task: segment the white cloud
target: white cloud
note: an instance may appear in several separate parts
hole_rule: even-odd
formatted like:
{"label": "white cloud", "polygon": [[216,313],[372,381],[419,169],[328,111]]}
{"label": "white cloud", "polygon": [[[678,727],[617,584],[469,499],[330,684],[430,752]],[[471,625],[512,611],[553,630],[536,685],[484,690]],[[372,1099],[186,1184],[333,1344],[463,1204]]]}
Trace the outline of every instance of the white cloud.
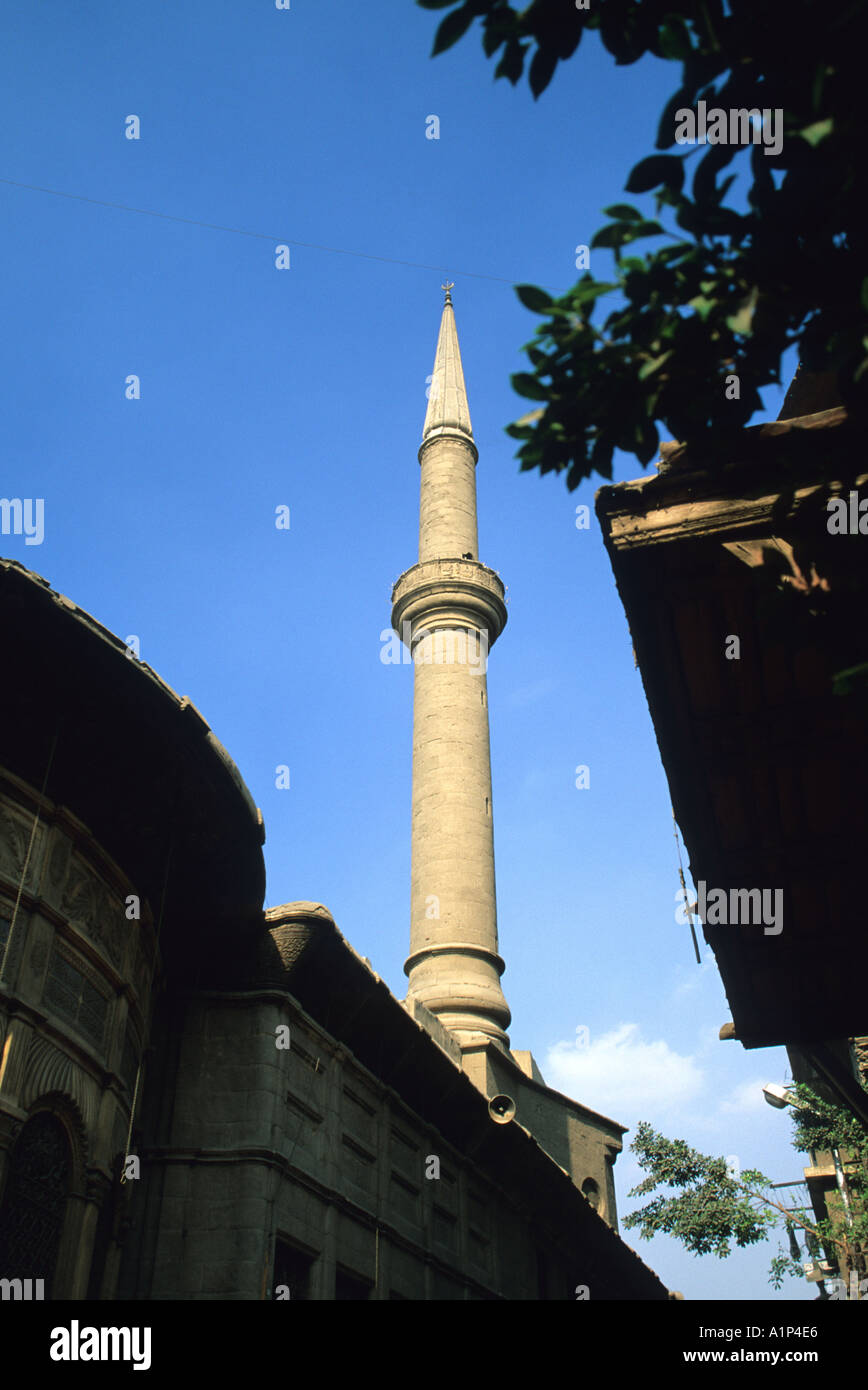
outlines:
{"label": "white cloud", "polygon": [[721,1101],[720,1110],[726,1114],[747,1114],[763,1112],[767,1104],[764,1098],[762,1089],[766,1079],[755,1078],[741,1083],[733,1088],[727,1097]]}
{"label": "white cloud", "polygon": [[623,1023],[614,1030],[591,1039],[589,1046],[577,1048],[573,1042],[559,1042],[548,1051],[542,1071],[550,1084],[585,1105],[627,1124],[641,1117],[657,1124],[663,1115],[679,1110],[700,1095],[705,1081],[703,1070],[692,1057],[678,1054],[664,1040],[646,1041],[641,1037],[638,1023]]}

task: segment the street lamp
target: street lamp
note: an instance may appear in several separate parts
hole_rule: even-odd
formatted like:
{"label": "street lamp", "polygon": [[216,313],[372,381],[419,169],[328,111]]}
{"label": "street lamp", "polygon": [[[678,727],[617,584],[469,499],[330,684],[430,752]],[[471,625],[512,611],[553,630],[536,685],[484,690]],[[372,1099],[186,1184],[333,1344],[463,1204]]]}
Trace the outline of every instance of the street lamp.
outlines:
{"label": "street lamp", "polygon": [[769,1083],[763,1086],[763,1093],[767,1103],[778,1109],[783,1109],[786,1105],[791,1104],[798,1105],[799,1102],[792,1098],[786,1088],[780,1085],[773,1083]]}

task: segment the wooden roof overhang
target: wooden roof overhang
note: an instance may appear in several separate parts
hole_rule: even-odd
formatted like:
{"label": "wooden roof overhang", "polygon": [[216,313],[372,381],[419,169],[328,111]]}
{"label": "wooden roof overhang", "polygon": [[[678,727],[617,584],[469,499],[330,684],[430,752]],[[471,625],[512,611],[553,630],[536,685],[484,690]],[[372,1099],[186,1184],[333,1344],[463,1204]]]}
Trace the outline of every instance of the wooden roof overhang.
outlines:
{"label": "wooden roof overhang", "polygon": [[[868,534],[829,535],[826,525],[826,488],[867,497],[864,444],[841,408],[746,430],[738,457],[724,468],[702,470],[673,445],[659,475],[598,490],[596,509],[627,616],[677,819],[687,847],[694,883],[726,891],[761,889],[782,892],[779,931],[753,921],[704,926],[731,1004],[735,1034],[747,1048],[787,1043],[807,1044],[868,1032],[866,867],[868,863],[868,706],[863,693],[834,694],[832,676],[868,659],[868,620],[865,613]],[[727,659],[727,639],[739,637],[739,659]]]}

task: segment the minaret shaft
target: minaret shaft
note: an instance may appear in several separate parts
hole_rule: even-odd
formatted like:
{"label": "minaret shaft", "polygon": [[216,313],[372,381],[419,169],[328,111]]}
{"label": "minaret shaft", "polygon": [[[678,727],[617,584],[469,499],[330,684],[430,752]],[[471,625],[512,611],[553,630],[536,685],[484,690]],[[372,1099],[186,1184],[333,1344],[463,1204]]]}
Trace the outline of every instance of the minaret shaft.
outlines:
{"label": "minaret shaft", "polygon": [[424,445],[420,451],[420,527],[419,560],[449,557],[478,557],[476,490],[476,449],[457,434],[441,436]]}
{"label": "minaret shaft", "polygon": [[409,993],[433,1012],[465,1048],[491,1037],[506,1046],[510,1014],[499,983],[504,964],[498,953],[489,734],[486,673],[488,652],[505,624],[504,588],[498,576],[477,560],[476,459],[451,300],[447,298],[443,313],[420,458],[420,559],[394,586],[392,623],[412,652],[414,663],[414,734],[412,826],[411,949],[405,968],[409,977]]}

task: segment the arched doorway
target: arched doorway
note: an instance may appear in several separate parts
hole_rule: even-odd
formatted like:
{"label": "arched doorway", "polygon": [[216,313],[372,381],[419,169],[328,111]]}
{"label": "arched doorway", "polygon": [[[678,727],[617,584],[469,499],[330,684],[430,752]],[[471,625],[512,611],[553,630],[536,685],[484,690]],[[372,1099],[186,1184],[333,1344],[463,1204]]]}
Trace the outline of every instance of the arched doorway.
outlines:
{"label": "arched doorway", "polygon": [[45,1298],[50,1298],[71,1181],[72,1157],[69,1140],[63,1124],[50,1111],[42,1111],[31,1117],[25,1124],[14,1145],[0,1210],[0,1270],[6,1278],[44,1279]]}

